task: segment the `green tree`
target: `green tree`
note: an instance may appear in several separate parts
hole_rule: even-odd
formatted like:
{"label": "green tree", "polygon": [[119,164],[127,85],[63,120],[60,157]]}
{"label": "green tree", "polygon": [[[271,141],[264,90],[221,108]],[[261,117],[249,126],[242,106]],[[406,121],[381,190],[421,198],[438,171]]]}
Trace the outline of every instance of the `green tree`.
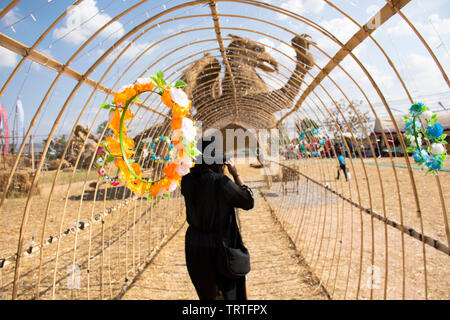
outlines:
{"label": "green tree", "polygon": [[[54,138],[50,143],[48,151],[46,156],[48,160],[50,160],[61,159],[64,149],[67,143],[67,137],[64,133],[63,135]],[[46,140],[43,141],[46,143]]]}
{"label": "green tree", "polygon": [[333,116],[334,120],[330,117],[330,119],[324,122],[329,131],[333,133],[334,137],[340,138],[339,128],[344,133],[348,132],[352,132],[357,139],[365,139],[366,137],[364,133],[364,129],[370,135],[372,124],[369,111],[362,111],[361,108],[363,101],[359,100],[352,100],[350,105],[345,101],[342,100],[337,103],[339,109],[332,111]]}
{"label": "green tree", "polygon": [[[103,121],[105,122],[100,123],[97,128],[96,133],[100,136],[105,128],[108,124],[108,121]],[[113,135],[113,131],[111,129],[107,128],[105,132],[104,136],[111,136]]]}

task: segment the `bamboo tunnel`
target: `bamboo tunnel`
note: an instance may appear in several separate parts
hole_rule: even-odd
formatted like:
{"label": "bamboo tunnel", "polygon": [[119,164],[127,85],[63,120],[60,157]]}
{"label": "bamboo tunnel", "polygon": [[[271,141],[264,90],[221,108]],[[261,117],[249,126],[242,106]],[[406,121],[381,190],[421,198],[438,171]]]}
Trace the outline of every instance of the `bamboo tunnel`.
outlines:
{"label": "bamboo tunnel", "polygon": [[[14,55],[15,62],[1,78],[0,101],[7,107],[22,97],[27,103],[24,127],[10,153],[5,151],[3,134],[1,160],[0,299],[115,299],[123,297],[133,282],[152,262],[155,256],[185,224],[184,201],[179,189],[168,198],[150,202],[122,186],[112,187],[102,182],[94,167],[95,153],[107,132],[108,114],[98,105],[110,101],[121,86],[163,71],[170,84],[181,78],[187,81],[193,102],[191,115],[204,132],[211,129],[224,130],[232,126],[257,132],[277,130],[278,157],[267,159],[263,168],[275,166],[277,171],[267,173],[266,182],[256,188],[322,287],[332,299],[448,299],[450,290],[449,167],[449,160],[437,176],[423,174],[408,154],[399,115],[406,115],[410,105],[419,101],[427,104],[426,95],[417,91],[411,75],[384,35],[394,22],[402,24],[436,69],[433,75],[447,93],[450,85],[443,60],[407,13],[419,0],[389,0],[372,16],[363,21],[332,1],[320,0],[319,8],[355,31],[346,39],[321,19],[314,19],[304,10],[288,10],[287,1],[224,0],[166,1],[160,5],[147,0],[112,4],[105,1],[67,0],[64,8],[43,0],[31,5],[18,0],[6,2],[0,10],[0,48]],[[128,124],[136,146],[146,149],[155,137],[170,134],[171,113],[160,101],[157,94],[149,93],[131,106],[135,118]],[[319,129],[328,145],[314,156],[302,156],[292,150],[292,135],[309,128]],[[16,32],[29,15],[32,19],[45,9],[52,20],[26,37]],[[390,74],[404,102],[400,114],[389,89],[375,69],[375,64]],[[135,160],[145,167],[145,174],[155,179],[164,175],[162,163],[150,163],[141,151]],[[93,14],[58,38],[67,23],[93,2],[96,8]],[[197,63],[206,59],[219,65],[214,78],[207,72],[193,74]],[[338,155],[346,155],[349,180],[335,179]],[[63,42],[75,34],[83,37],[62,54]],[[372,62],[362,58],[358,51],[363,47],[371,49]],[[19,13],[24,17],[11,24],[9,17]],[[261,60],[270,54],[278,59]],[[9,130],[17,130],[15,119]],[[77,136],[81,126],[86,134]],[[390,148],[393,141],[399,142],[396,148]],[[34,100],[24,98],[30,92]],[[37,152],[35,142],[42,141]]]}

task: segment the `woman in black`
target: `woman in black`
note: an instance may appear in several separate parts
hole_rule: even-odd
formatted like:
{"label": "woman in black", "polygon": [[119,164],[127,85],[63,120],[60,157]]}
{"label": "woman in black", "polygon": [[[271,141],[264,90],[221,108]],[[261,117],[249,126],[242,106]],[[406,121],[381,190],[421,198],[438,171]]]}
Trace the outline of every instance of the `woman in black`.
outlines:
{"label": "woman in black", "polygon": [[[231,161],[227,161],[222,155],[213,156],[213,164],[205,164],[212,162],[210,158],[206,159],[204,152],[202,162],[194,166],[189,174],[183,176],[181,183],[181,192],[185,199],[187,219],[189,226],[186,233],[185,242],[186,265],[192,282],[196,290],[200,300],[215,300],[221,290],[224,300],[246,300],[245,276],[235,279],[228,278],[219,273],[217,263],[219,228],[223,229],[226,224],[229,228],[231,245],[235,245],[238,240],[238,228],[233,217],[235,213],[234,208],[240,208],[248,210],[253,208],[254,202],[251,190],[244,183]],[[226,165],[229,172],[234,178],[234,182],[223,173]],[[211,141],[204,141],[202,145],[203,151]]]}

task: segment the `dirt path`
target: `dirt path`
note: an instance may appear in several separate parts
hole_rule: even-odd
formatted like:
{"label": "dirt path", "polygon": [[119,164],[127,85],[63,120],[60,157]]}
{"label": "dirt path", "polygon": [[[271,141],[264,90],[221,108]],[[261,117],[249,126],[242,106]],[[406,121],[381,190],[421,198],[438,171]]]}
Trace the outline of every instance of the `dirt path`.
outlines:
{"label": "dirt path", "polygon": [[[244,242],[250,251],[252,271],[248,275],[247,282],[249,299],[257,300],[262,299],[326,299],[326,296],[312,276],[307,266],[301,262],[301,257],[299,257],[286,234],[272,216],[265,200],[260,196],[255,183],[248,183],[254,189],[255,197],[255,208],[248,212],[240,210],[239,214]],[[164,300],[179,299],[198,299],[186,269],[184,250],[184,237],[187,226],[187,223],[163,249],[124,296],[123,299],[160,299]]]}

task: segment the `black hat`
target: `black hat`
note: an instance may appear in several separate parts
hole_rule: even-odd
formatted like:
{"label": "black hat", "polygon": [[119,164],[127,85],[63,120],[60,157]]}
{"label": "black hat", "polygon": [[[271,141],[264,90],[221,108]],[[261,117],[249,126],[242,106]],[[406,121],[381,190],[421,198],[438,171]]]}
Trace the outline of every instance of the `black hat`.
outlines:
{"label": "black hat", "polygon": [[201,150],[202,154],[196,158],[195,163],[198,164],[202,163],[207,164],[224,164],[228,159],[223,152],[222,145],[217,141],[215,141],[215,136],[208,136],[204,137],[197,142],[197,149]]}

